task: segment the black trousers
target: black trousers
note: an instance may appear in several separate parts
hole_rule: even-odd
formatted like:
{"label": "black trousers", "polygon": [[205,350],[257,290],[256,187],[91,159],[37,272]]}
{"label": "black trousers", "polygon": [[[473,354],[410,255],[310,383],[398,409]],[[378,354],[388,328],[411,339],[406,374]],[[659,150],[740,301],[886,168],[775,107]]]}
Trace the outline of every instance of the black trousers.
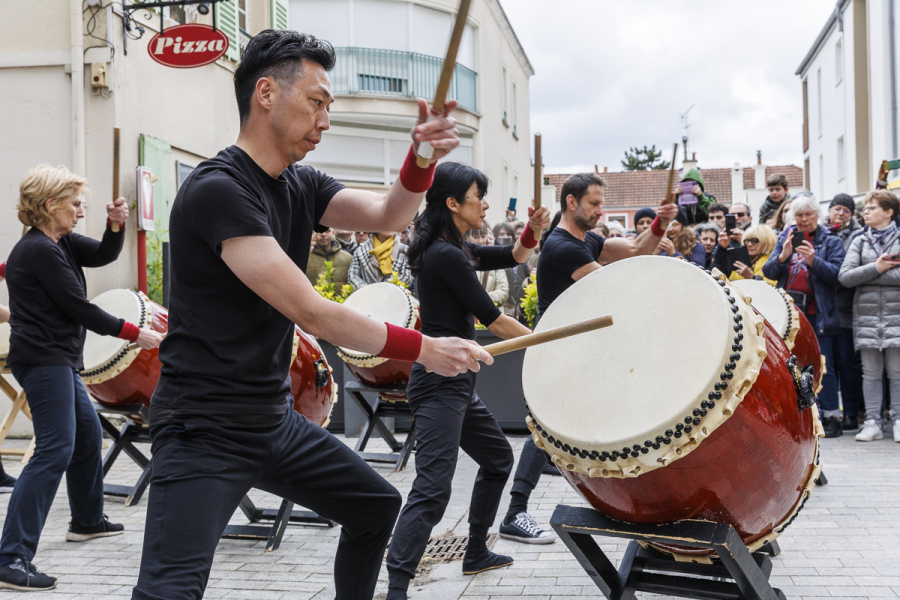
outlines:
{"label": "black trousers", "polygon": [[413,368],[408,394],[410,406],[416,418],[416,477],[396,526],[387,560],[388,570],[412,578],[425,549],[432,529],[441,519],[451,496],[452,482],[460,448],[478,464],[479,468],[470,502],[469,519],[470,528],[486,530],[493,524],[506,482],[514,464],[514,456],[510,446],[494,417],[474,391],[475,373],[468,373],[452,378],[444,378],[426,371],[417,363]]}
{"label": "black trousers", "polygon": [[402,502],[398,492],[340,440],[292,410],[278,426],[260,429],[232,429],[205,422],[157,425],[152,430],[153,467],[140,573],[132,598],[142,600],[195,600],[203,597],[217,543],[243,496],[254,486],[308,508],[343,526],[334,563],[336,598],[340,600],[372,600],[382,557]]}
{"label": "black trousers", "polygon": [[510,494],[522,494],[528,499],[538,482],[544,469],[548,466],[553,464],[545,451],[539,449],[534,443],[530,435],[525,441],[514,476],[514,482]]}

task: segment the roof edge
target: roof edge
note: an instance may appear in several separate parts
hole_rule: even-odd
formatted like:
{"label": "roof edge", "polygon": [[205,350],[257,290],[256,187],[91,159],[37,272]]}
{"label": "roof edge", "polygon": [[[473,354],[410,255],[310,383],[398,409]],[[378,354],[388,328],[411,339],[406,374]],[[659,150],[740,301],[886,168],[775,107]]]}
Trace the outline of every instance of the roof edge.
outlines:
{"label": "roof edge", "polygon": [[795,75],[800,76],[805,71],[809,64],[818,53],[822,45],[837,22],[839,17],[851,0],[837,0],[835,8],[828,19],[825,25],[815,40],[812,46],[795,72]]}
{"label": "roof edge", "polygon": [[503,32],[514,51],[521,65],[529,77],[534,75],[534,69],[505,12],[499,0],[488,0],[488,4],[495,17],[498,21]]}

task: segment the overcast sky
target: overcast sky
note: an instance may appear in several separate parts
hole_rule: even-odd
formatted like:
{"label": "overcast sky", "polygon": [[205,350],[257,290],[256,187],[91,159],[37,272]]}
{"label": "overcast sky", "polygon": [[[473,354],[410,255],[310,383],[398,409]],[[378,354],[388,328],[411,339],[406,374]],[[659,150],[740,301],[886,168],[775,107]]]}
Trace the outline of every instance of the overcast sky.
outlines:
{"label": "overcast sky", "polygon": [[794,73],[835,7],[831,0],[761,0],[757,1],[707,0],[643,0],[626,2],[607,0],[500,0],[536,72],[530,81],[531,132],[542,132],[543,161],[547,172],[571,172],[605,167],[620,172],[625,149],[655,144],[669,161],[673,143],[685,135],[681,116],[690,106],[689,152],[696,152],[701,169],[756,164],[756,151],[761,149],[765,165],[802,164],[802,105],[800,80]]}

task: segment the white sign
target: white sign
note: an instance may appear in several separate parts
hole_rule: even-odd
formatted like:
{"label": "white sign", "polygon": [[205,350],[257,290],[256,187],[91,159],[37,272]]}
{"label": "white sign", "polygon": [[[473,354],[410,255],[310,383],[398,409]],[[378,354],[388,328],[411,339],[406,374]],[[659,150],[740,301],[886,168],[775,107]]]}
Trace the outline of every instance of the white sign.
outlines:
{"label": "white sign", "polygon": [[152,169],[142,166],[137,166],[137,193],[138,229],[146,231],[155,231],[154,205],[154,194],[153,181],[154,177]]}

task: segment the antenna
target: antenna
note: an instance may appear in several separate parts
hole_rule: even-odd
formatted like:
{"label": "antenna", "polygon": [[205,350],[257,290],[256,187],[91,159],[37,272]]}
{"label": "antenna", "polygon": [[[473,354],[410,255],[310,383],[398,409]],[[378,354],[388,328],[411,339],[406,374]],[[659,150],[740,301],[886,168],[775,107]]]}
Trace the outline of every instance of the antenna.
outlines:
{"label": "antenna", "polygon": [[694,108],[695,104],[692,104],[685,112],[680,118],[682,122],[685,132],[684,137],[689,137],[689,129],[690,125],[688,119],[688,115],[690,111]]}

